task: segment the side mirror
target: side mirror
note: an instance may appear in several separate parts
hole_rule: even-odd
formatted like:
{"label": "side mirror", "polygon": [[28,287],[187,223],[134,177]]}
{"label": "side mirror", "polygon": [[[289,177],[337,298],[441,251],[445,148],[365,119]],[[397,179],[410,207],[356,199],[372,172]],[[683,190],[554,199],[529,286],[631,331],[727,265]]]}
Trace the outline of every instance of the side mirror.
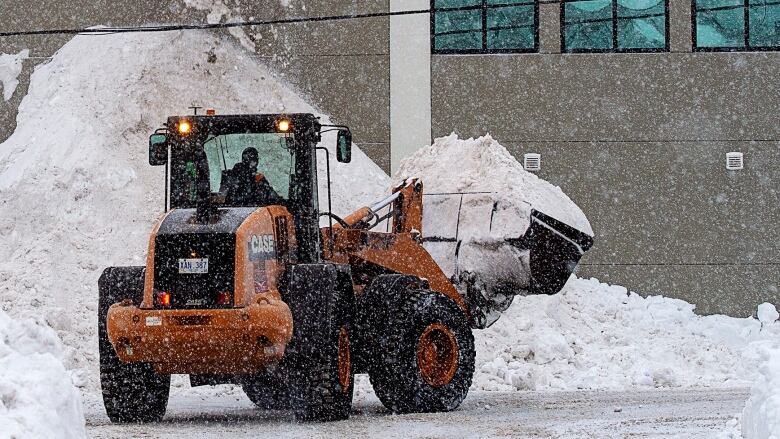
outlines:
{"label": "side mirror", "polygon": [[337,161],[343,163],[347,163],[351,162],[351,158],[352,136],[351,131],[342,129],[338,131],[336,148],[337,150]]}
{"label": "side mirror", "polygon": [[167,164],[168,158],[168,151],[167,136],[164,134],[153,134],[149,140],[149,164],[152,166],[158,166]]}

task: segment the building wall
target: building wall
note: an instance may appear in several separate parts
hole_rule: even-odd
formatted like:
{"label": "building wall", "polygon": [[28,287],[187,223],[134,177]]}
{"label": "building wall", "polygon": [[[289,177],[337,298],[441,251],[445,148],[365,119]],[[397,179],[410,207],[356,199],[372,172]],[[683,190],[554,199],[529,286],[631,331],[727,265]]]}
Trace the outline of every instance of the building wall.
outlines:
{"label": "building wall", "polygon": [[[631,54],[560,54],[559,5],[540,5],[540,54],[432,56],[432,132],[434,137],[455,131],[463,136],[476,136],[489,132],[521,160],[523,152],[541,152],[543,170],[538,175],[563,188],[586,212],[597,235],[596,244],[583,260],[579,274],[626,286],[637,291],[664,293],[695,303],[699,312],[750,315],[761,301],[780,302],[780,192],[780,127],[777,116],[780,105],[780,53],[692,53],[691,46],[690,3],[672,0],[670,6],[671,53]],[[725,170],[725,153],[731,151],[743,151],[747,167],[742,171]]]}
{"label": "building wall", "polygon": [[[389,17],[360,20],[268,26],[245,30],[250,44],[267,63],[306,95],[309,101],[340,123],[350,125],[355,135],[355,140],[368,155],[388,171],[390,164],[390,128]],[[87,2],[76,2],[69,0],[30,0],[23,2],[1,2],[0,9],[3,30],[17,30],[85,27],[100,24],[115,26],[133,26],[162,23],[206,23],[206,12],[187,8],[182,0],[107,0]],[[283,7],[279,0],[238,0],[230,3],[235,16],[260,20],[317,15],[338,15],[356,12],[379,12],[389,10],[389,0],[344,0],[321,2],[315,7],[302,0],[290,0],[290,7]],[[31,59],[25,62],[20,85],[13,99],[8,103],[0,102],[0,141],[5,140],[14,131],[16,112],[21,99],[26,93],[30,74],[36,64],[43,62],[71,38],[67,36],[0,38],[0,53],[16,53],[23,49],[31,49]]]}

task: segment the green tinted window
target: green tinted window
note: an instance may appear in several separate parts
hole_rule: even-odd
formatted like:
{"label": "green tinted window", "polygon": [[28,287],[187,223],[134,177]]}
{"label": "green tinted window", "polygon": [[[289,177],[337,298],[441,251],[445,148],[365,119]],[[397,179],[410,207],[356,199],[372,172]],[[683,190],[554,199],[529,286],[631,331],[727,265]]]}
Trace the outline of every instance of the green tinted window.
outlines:
{"label": "green tinted window", "polygon": [[749,19],[750,24],[749,35],[749,44],[753,47],[780,47],[780,2],[768,0],[750,0]]}
{"label": "green tinted window", "polygon": [[533,0],[518,1],[504,0],[435,0],[432,19],[433,47],[434,53],[478,53],[536,51],[537,17],[536,6]]}
{"label": "green tinted window", "polygon": [[564,52],[587,51],[660,51],[667,48],[667,0],[580,0],[563,2],[562,13],[564,18],[563,29],[563,48]]}
{"label": "green tinted window", "polygon": [[780,48],[780,1],[776,0],[695,0],[695,48],[704,49],[741,50],[776,48]]}

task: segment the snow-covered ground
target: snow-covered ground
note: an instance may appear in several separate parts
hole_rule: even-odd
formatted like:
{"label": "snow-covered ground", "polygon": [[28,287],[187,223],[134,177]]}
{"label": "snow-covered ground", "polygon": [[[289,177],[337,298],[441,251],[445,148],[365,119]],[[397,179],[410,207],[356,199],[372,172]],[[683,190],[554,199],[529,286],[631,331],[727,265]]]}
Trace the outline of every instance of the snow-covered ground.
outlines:
{"label": "snow-covered ground", "polygon": [[61,343],[55,332],[40,320],[25,319],[16,321],[0,310],[0,438],[18,439],[35,438],[76,438],[85,437],[85,425],[81,397],[72,384],[70,375],[62,364],[63,354]]}
{"label": "snow-covered ground", "polygon": [[753,346],[759,364],[758,369],[759,376],[754,385],[749,399],[742,413],[741,422],[743,436],[747,439],[780,439],[780,339],[776,338],[774,340],[758,343]]}
{"label": "snow-covered ground", "polygon": [[475,332],[478,354],[474,387],[483,390],[606,389],[749,386],[757,377],[757,364],[751,343],[763,340],[780,340],[780,322],[762,322],[753,318],[734,318],[720,315],[702,316],[694,314],[694,306],[681,300],[658,296],[642,297],[621,287],[602,284],[596,280],[572,279],[558,295],[518,297],[506,313],[490,329]]}

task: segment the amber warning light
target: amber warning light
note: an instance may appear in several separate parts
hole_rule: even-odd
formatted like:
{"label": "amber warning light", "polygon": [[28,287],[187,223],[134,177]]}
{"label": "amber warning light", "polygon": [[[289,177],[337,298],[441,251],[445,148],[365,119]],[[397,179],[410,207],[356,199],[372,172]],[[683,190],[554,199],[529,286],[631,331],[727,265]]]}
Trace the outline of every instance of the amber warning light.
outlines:
{"label": "amber warning light", "polygon": [[283,132],[288,132],[290,129],[291,125],[289,120],[284,119],[277,121],[277,125],[278,131]]}
{"label": "amber warning light", "polygon": [[192,128],[191,124],[189,121],[183,120],[184,121],[180,121],[178,126],[178,130],[180,134],[185,134],[185,135],[190,133]]}

